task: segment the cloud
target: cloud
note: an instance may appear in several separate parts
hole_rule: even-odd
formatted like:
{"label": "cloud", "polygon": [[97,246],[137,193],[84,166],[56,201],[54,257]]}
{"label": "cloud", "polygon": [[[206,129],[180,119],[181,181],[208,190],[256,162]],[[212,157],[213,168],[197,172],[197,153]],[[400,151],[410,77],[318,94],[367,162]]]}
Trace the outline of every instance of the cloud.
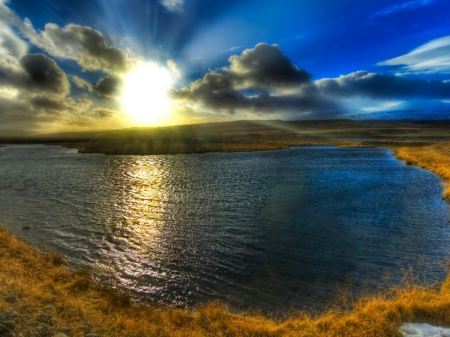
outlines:
{"label": "cloud", "polygon": [[175,61],[171,59],[170,58],[167,62],[167,64],[169,68],[177,77],[181,77],[181,73]]}
{"label": "cloud", "polygon": [[78,88],[92,92],[94,91],[94,86],[90,83],[84,80],[79,77],[74,75],[75,76],[71,76],[71,79],[72,81]]}
{"label": "cloud", "polygon": [[[72,123],[73,120],[81,120],[86,118],[89,106],[93,103],[85,99],[75,100],[71,98],[66,98],[39,96],[32,96],[20,95],[14,99],[0,98],[0,129],[6,129],[40,130],[44,129],[49,130],[57,130]],[[90,125],[96,125],[92,121]]]}
{"label": "cloud", "polygon": [[95,87],[95,92],[99,94],[100,95],[110,98],[116,98],[119,92],[122,81],[121,79],[115,76],[108,76],[100,79],[97,83]]}
{"label": "cloud", "polygon": [[101,96],[113,99],[117,98],[120,92],[122,83],[122,79],[114,75],[110,75],[100,79],[99,80],[96,85],[94,85],[84,80],[77,76],[72,76],[72,80],[75,85],[79,88],[90,92],[94,92]]}
{"label": "cloud", "polygon": [[311,78],[309,74],[304,70],[300,69],[291,62],[288,57],[283,54],[280,48],[276,45],[269,45],[264,43],[260,43],[253,48],[245,50],[240,56],[235,55],[228,58],[231,64],[229,68],[224,70],[233,83],[234,86],[239,89],[249,90],[253,89],[260,90],[265,90],[286,88],[300,85],[309,82]]}
{"label": "cloud", "polygon": [[417,98],[444,99],[450,97],[450,83],[446,83],[441,81],[429,81],[418,79],[410,79],[402,77],[390,75],[374,73],[370,73],[366,71],[358,71],[347,75],[343,75],[338,78],[330,79],[322,79],[314,82],[318,89],[322,94],[328,97],[344,98],[356,96],[357,97],[366,97],[378,99],[399,99]]}
{"label": "cloud", "polygon": [[184,3],[183,0],[161,0],[160,2],[162,6],[163,6],[167,9],[172,12],[181,11]]}
{"label": "cloud", "polygon": [[74,60],[83,68],[90,71],[102,71],[108,73],[125,73],[131,69],[133,61],[126,52],[113,46],[108,45],[104,37],[101,33],[90,28],[73,24],[69,24],[62,28],[54,24],[47,24],[44,31],[40,32],[36,32],[28,21],[27,25],[28,29],[22,32],[33,44],[55,57]]}
{"label": "cloud", "polygon": [[19,58],[27,54],[28,50],[28,44],[24,41],[17,37],[11,29],[6,25],[0,22],[0,57],[11,56],[15,58]]}
{"label": "cloud", "polygon": [[98,109],[94,109],[93,112],[98,115],[102,118],[111,118],[119,114],[116,111],[104,108],[96,108]]}
{"label": "cloud", "polygon": [[20,60],[9,59],[9,62],[0,62],[0,86],[16,88],[29,94],[41,94],[61,96],[66,96],[70,90],[70,85],[66,75],[58,66],[55,61],[42,54],[31,54],[22,57]]}
{"label": "cloud", "polygon": [[299,113],[332,111],[337,109],[337,103],[323,96],[311,82],[309,74],[304,70],[298,68],[285,56],[277,45],[270,45],[261,43],[250,49],[246,50],[239,56],[233,56],[229,58],[230,66],[217,71],[212,71],[206,74],[203,79],[194,82],[188,87],[172,91],[172,97],[176,100],[205,109],[225,113],[255,114],[282,113],[288,114]]}
{"label": "cloud", "polygon": [[9,43],[1,43],[0,58],[0,129],[47,130],[59,130],[70,125],[88,125],[92,127],[96,125],[96,120],[88,114],[93,102],[84,98],[76,99],[69,97],[70,91],[70,84],[65,73],[54,60],[42,54],[26,54],[27,45],[9,29],[0,32],[0,38],[2,42],[6,41]]}
{"label": "cloud", "polygon": [[259,115],[257,116],[279,114],[288,118],[302,118],[306,116],[320,118],[342,116],[345,107],[352,109],[360,109],[368,104],[372,105],[376,102],[388,102],[421,98],[426,99],[450,99],[450,83],[407,78],[399,76],[359,71],[335,78],[326,78],[312,82],[308,72],[295,66],[281,51],[277,45],[258,44],[255,48],[244,51],[240,56],[231,56],[229,67],[207,73],[204,78],[193,82],[187,87],[172,91],[172,98],[186,106],[202,111],[218,114]]}
{"label": "cloud", "polygon": [[412,0],[414,1],[409,1],[396,5],[391,6],[384,9],[372,15],[371,18],[373,18],[379,16],[384,16],[394,14],[398,12],[414,10],[422,7],[430,5],[436,2],[435,0]]}
{"label": "cloud", "polygon": [[118,48],[108,44],[105,37],[99,32],[89,27],[73,24],[69,24],[63,27],[50,23],[46,24],[43,31],[36,31],[30,20],[26,19],[23,21],[9,8],[3,3],[0,3],[0,20],[9,25],[15,26],[26,39],[52,56],[63,59],[68,59],[76,61],[83,69],[91,71],[100,71],[112,74],[121,74],[125,73],[131,69],[139,58],[130,52]]}
{"label": "cloud", "polygon": [[428,42],[425,44],[415,49],[409,53],[389,60],[378,63],[379,66],[400,66],[399,72],[405,74],[430,74],[439,73],[446,74],[450,73],[450,36],[446,36]]}

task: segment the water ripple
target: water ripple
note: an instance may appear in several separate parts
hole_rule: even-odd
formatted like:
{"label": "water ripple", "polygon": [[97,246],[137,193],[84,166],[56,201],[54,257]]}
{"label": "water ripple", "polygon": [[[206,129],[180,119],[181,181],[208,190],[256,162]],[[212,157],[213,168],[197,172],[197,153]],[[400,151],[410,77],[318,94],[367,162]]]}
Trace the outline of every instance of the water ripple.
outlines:
{"label": "water ripple", "polygon": [[[73,265],[91,267],[97,280],[107,285],[129,288],[138,298],[168,305],[186,307],[219,298],[237,307],[258,307],[268,310],[284,310],[293,306],[321,306],[336,295],[336,286],[351,286],[352,291],[357,292],[398,282],[409,267],[432,281],[445,275],[444,261],[449,257],[449,207],[441,198],[440,180],[432,174],[396,161],[386,150],[366,149],[347,149],[307,147],[281,151],[246,153],[163,156],[121,156],[81,155],[70,149],[39,146],[9,146],[0,151],[0,221],[17,234],[36,245],[55,248],[63,252]],[[25,223],[33,226],[29,232],[20,230]]]}

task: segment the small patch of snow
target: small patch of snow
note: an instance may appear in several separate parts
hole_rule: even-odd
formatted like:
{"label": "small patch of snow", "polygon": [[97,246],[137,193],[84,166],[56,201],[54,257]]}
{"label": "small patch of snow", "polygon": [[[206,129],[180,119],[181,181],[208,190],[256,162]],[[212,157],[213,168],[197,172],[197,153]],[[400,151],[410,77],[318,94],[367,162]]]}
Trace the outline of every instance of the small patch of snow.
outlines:
{"label": "small patch of snow", "polygon": [[441,327],[436,327],[428,324],[412,323],[405,323],[400,327],[399,331],[402,333],[403,337],[450,337],[450,329],[446,329]]}

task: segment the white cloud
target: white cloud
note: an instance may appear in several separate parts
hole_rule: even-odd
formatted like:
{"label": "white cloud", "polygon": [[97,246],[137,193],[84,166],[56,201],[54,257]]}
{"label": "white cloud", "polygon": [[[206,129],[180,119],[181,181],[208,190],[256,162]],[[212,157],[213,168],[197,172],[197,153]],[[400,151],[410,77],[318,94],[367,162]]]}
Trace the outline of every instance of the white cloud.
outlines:
{"label": "white cloud", "polygon": [[407,54],[385,61],[378,63],[379,66],[400,66],[399,73],[416,74],[421,74],[450,73],[450,36],[446,36],[428,42]]}
{"label": "white cloud", "polygon": [[171,59],[167,61],[167,64],[171,71],[175,74],[177,78],[179,78],[181,77],[181,73],[175,61]]}
{"label": "white cloud", "polygon": [[11,56],[18,59],[28,53],[28,44],[24,41],[19,38],[9,27],[4,24],[0,22],[0,56],[3,57]]}
{"label": "white cloud", "polygon": [[400,4],[391,6],[384,9],[372,15],[371,18],[373,18],[379,16],[384,16],[392,14],[403,11],[408,11],[412,10],[435,3],[437,1],[433,0],[411,0],[413,1],[408,1]]}
{"label": "white cloud", "polygon": [[182,8],[183,4],[183,0],[161,0],[161,2],[160,3],[170,11],[180,11]]}

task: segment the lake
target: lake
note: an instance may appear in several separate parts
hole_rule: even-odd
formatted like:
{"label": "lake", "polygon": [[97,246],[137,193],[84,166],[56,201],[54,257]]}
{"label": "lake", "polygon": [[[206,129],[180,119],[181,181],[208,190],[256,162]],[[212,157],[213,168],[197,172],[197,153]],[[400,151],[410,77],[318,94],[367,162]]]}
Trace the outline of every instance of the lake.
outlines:
{"label": "lake", "polygon": [[[260,308],[267,311],[284,311],[293,307],[320,307],[335,299],[339,288],[347,288],[356,294],[398,284],[408,270],[430,283],[444,278],[450,250],[450,207],[442,198],[442,180],[427,171],[406,165],[392,156],[389,150],[375,149],[320,147],[298,147],[287,150],[245,153],[218,153],[183,155],[133,156],[108,156],[97,154],[77,154],[76,150],[59,147],[35,145],[19,145],[0,148],[0,220],[8,229],[34,246],[61,251],[73,267],[89,267],[98,283],[130,290],[138,300],[170,306],[187,308],[219,298],[235,308]],[[26,225],[32,226],[28,231],[21,228]]]}

